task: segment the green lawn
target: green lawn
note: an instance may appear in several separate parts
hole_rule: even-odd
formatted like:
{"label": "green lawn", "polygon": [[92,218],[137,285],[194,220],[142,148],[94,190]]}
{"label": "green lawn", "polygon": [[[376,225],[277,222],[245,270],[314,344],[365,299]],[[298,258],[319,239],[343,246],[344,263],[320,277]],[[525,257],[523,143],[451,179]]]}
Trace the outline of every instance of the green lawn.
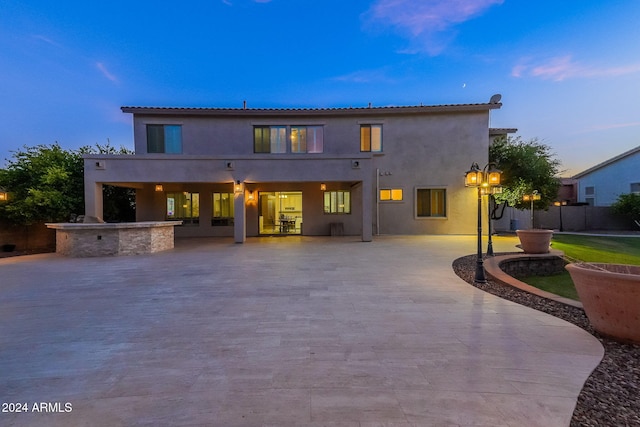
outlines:
{"label": "green lawn", "polygon": [[570,257],[589,262],[596,262],[640,265],[640,237],[612,237],[569,235],[555,235],[552,240],[552,248],[560,250]]}
{"label": "green lawn", "polygon": [[551,276],[529,276],[524,278],[520,278],[521,281],[540,289],[557,295],[575,300],[579,300],[578,295],[572,280],[568,272],[566,270],[565,272]]}
{"label": "green lawn", "polygon": [[[640,237],[616,237],[569,235],[554,235],[552,242],[552,248],[563,251],[568,257],[588,262],[595,262],[640,265]],[[577,300],[578,296],[568,271],[557,275],[549,276],[532,276],[519,279],[524,282],[541,289],[558,295]]]}

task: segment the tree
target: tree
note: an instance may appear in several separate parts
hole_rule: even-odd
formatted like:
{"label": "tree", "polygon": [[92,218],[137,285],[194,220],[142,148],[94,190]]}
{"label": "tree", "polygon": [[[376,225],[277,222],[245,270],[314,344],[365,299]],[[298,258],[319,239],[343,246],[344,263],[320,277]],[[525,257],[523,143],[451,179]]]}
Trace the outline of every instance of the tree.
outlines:
{"label": "tree", "polygon": [[71,213],[76,213],[84,211],[83,192],[83,161],[81,155],[77,152],[63,150],[57,142],[52,145],[40,145],[33,147],[25,147],[21,150],[13,152],[13,159],[9,161],[7,168],[0,170],[0,186],[6,189],[10,195],[9,201],[0,205],[0,217],[14,224],[28,225],[37,222],[54,222],[68,220]]}
{"label": "tree", "polygon": [[530,202],[523,201],[523,196],[537,190],[541,197],[539,201],[534,202],[535,208],[546,209],[556,199],[560,183],[557,177],[559,171],[560,161],[556,159],[550,147],[540,142],[535,138],[524,142],[520,137],[510,138],[498,138],[489,148],[489,159],[503,172],[501,180],[503,188],[502,193],[495,195],[495,200],[499,203],[505,203],[518,209],[525,209],[531,206]]}
{"label": "tree", "polygon": [[[77,150],[63,150],[57,142],[51,145],[40,145],[32,147],[25,147],[12,153],[12,158],[5,169],[0,169],[0,186],[8,191],[10,195],[8,202],[0,204],[0,217],[14,224],[27,225],[39,222],[56,222],[69,221],[72,215],[84,213],[84,164],[82,155],[87,153],[120,154],[130,154],[131,152],[123,147],[117,150],[108,144],[103,146],[97,144],[96,148],[90,147],[83,147]],[[105,186],[105,218],[112,221],[135,220],[135,192],[131,189]]]}
{"label": "tree", "polygon": [[619,195],[617,200],[611,206],[613,213],[629,216],[639,227],[640,225],[640,194],[630,193],[632,194],[623,194]]}

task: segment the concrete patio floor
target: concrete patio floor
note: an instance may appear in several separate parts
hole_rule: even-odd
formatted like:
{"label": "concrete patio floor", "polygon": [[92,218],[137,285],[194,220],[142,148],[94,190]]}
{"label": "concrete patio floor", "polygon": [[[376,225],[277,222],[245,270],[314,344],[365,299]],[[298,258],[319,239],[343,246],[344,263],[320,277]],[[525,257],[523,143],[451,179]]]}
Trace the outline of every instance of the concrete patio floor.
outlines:
{"label": "concrete patio floor", "polygon": [[[28,413],[0,413],[0,426],[117,426],[568,426],[583,383],[604,354],[600,342],[579,328],[551,316],[492,296],[465,283],[452,272],[451,261],[476,249],[473,236],[384,236],[364,244],[356,238],[315,238],[290,236],[252,239],[241,245],[224,239],[180,239],[173,251],[129,257],[70,259],[51,254],[0,259],[0,397],[3,403],[27,403]],[[515,239],[495,238],[495,251],[514,251]],[[53,412],[33,412],[33,405],[44,401]]]}

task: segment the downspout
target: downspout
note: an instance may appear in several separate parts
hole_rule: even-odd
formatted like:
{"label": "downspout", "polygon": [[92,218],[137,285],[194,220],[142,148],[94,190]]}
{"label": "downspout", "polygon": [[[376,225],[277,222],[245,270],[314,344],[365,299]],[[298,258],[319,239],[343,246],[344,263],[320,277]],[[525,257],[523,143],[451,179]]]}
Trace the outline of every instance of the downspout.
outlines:
{"label": "downspout", "polygon": [[375,194],[376,200],[376,235],[379,236],[380,234],[380,227],[379,222],[380,222],[379,201],[379,180],[380,172],[379,174],[379,169],[380,168],[376,169],[376,196]]}

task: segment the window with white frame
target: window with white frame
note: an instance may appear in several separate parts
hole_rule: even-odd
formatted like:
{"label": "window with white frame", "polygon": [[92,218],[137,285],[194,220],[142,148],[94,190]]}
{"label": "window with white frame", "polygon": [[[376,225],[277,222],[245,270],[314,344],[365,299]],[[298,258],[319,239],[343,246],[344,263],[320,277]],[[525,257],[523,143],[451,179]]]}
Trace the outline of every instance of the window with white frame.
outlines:
{"label": "window with white frame", "polygon": [[595,205],[595,187],[593,186],[587,186],[584,188],[585,200],[585,201],[588,205],[593,206]]}
{"label": "window with white frame", "polygon": [[418,188],[416,191],[416,217],[446,217],[446,189],[438,188]]}

